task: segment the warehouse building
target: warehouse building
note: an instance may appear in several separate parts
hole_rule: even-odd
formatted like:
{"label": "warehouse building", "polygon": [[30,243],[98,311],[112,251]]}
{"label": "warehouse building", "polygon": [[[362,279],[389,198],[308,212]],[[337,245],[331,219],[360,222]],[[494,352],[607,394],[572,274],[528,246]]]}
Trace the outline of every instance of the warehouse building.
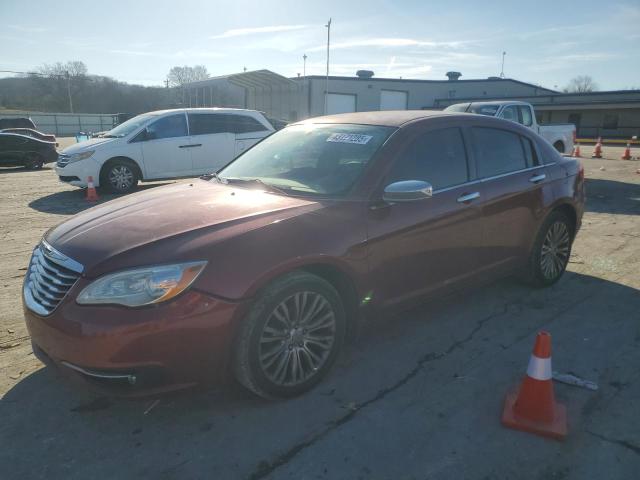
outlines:
{"label": "warehouse building", "polygon": [[259,70],[212,78],[187,85],[183,91],[183,105],[195,107],[219,106],[256,109],[265,112],[270,118],[290,122],[331,113],[342,113],[358,111],[413,109],[442,109],[451,104],[462,102],[512,99],[530,102],[534,105],[539,123],[574,123],[581,137],[629,138],[634,135],[640,135],[640,92],[635,90],[572,94],[562,93],[518,80],[496,77],[484,79],[461,79],[461,72],[447,72],[447,79],[432,80],[376,78],[373,71],[359,70],[354,77],[340,76],[316,76],[288,78],[267,70]]}

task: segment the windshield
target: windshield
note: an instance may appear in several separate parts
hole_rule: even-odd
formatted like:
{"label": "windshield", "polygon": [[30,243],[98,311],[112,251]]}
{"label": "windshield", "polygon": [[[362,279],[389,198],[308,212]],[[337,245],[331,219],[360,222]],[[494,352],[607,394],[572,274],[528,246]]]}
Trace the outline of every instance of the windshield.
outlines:
{"label": "windshield", "polygon": [[124,137],[130,134],[156,116],[151,114],[142,114],[130,119],[126,121],[109,131],[104,134],[103,137]]}
{"label": "windshield", "polygon": [[453,112],[467,112],[467,108],[469,107],[469,103],[465,103],[461,104],[458,104],[452,105],[444,109],[444,111]]}
{"label": "windshield", "polygon": [[224,181],[243,180],[258,180],[265,184],[277,187],[285,191],[324,195],[338,195],[346,193],[360,176],[375,153],[395,129],[390,127],[344,124],[305,124],[288,127],[270,136],[238,158],[219,173],[219,177]]}

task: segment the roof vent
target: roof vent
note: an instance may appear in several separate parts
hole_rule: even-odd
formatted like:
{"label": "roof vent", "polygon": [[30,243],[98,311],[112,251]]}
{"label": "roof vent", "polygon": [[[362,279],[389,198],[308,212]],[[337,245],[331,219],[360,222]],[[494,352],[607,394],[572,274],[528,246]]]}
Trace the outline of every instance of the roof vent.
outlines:
{"label": "roof vent", "polygon": [[356,73],[357,77],[361,78],[362,79],[368,79],[373,77],[374,76],[374,72],[370,70],[358,70]]}
{"label": "roof vent", "polygon": [[461,72],[451,71],[450,71],[446,73],[446,77],[447,76],[449,81],[456,81],[462,76]]}

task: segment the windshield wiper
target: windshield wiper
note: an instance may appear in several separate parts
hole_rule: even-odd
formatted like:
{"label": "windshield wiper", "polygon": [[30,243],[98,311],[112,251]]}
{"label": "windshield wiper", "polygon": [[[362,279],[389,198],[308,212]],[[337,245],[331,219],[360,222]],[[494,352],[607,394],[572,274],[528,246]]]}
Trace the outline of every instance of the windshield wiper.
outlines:
{"label": "windshield wiper", "polygon": [[120,138],[120,136],[111,134],[103,134],[98,137],[102,138]]}
{"label": "windshield wiper", "polygon": [[271,191],[272,193],[276,193],[287,196],[289,195],[285,190],[272,184],[266,183],[258,178],[247,179],[241,178],[225,178],[225,182],[234,182],[246,184],[254,184],[263,187],[268,191]]}
{"label": "windshield wiper", "polygon": [[199,178],[207,181],[212,179],[216,179],[218,182],[223,183],[227,183],[226,179],[222,179],[217,173],[213,172],[211,173],[204,174],[199,177]]}

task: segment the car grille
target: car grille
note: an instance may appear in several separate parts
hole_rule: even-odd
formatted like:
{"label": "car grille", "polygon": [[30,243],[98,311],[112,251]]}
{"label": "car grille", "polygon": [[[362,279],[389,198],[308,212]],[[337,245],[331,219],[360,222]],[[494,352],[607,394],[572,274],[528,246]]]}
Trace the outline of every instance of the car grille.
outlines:
{"label": "car grille", "polygon": [[70,159],[70,155],[59,153],[58,156],[58,160],[56,164],[59,167],[64,167],[68,164]]}
{"label": "car grille", "polygon": [[57,306],[80,276],[83,269],[82,265],[60,253],[43,240],[34,251],[32,256],[24,286],[23,294],[28,308],[41,315],[49,315]]}

